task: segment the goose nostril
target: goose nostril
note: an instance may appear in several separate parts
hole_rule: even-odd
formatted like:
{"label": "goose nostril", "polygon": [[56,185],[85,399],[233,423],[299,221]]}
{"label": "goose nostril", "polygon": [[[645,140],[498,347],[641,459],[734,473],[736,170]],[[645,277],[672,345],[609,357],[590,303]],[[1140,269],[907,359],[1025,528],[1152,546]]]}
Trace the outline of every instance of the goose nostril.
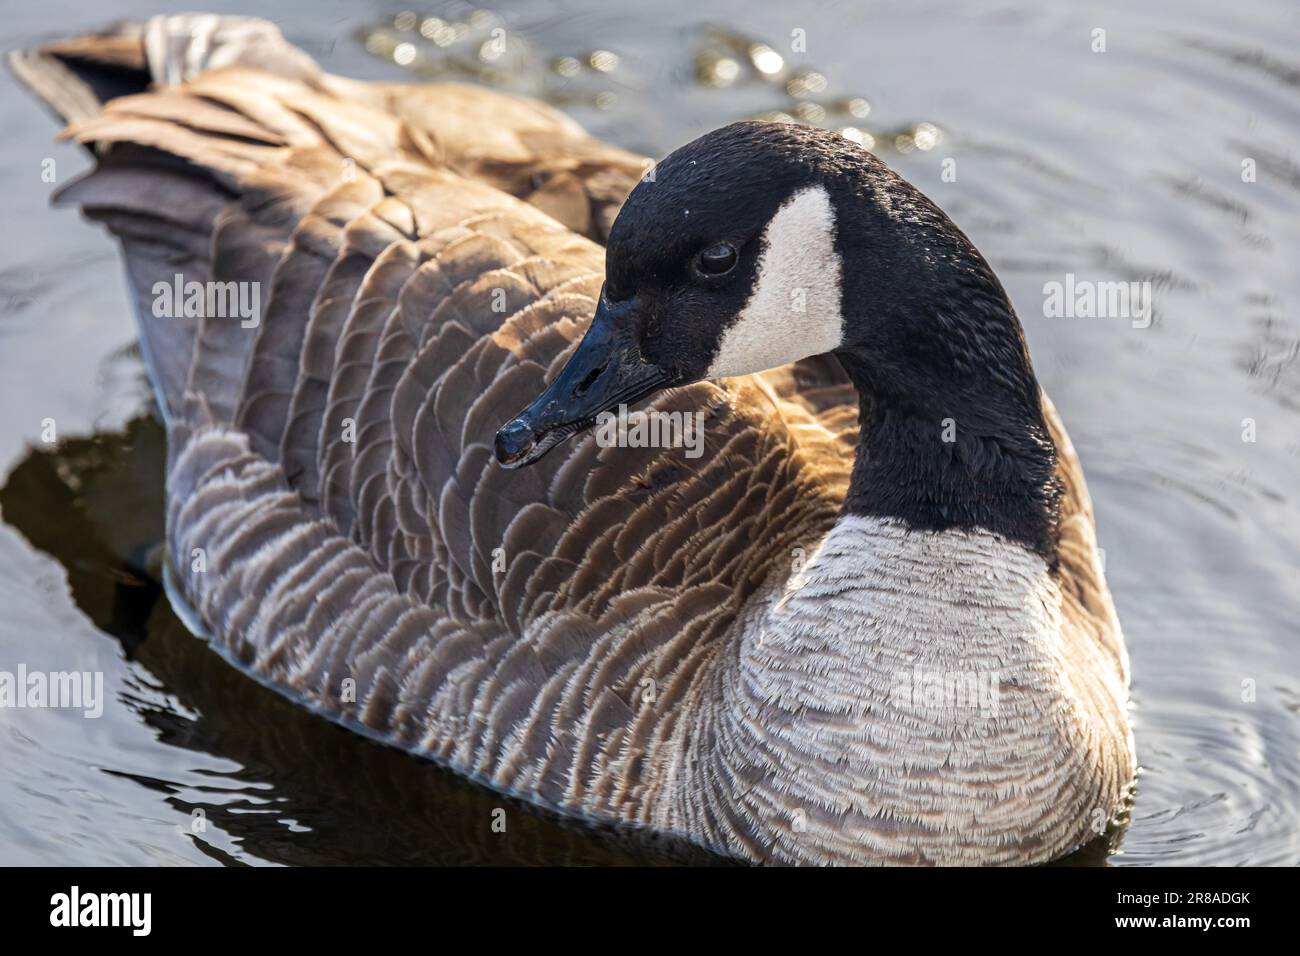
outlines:
{"label": "goose nostril", "polygon": [[575,395],[582,396],[604,371],[607,367],[608,363],[603,363],[588,373],[578,384],[575,389]]}
{"label": "goose nostril", "polygon": [[532,427],[520,417],[508,423],[497,432],[495,439],[495,454],[499,464],[508,465],[517,462],[528,454],[535,445],[535,437]]}

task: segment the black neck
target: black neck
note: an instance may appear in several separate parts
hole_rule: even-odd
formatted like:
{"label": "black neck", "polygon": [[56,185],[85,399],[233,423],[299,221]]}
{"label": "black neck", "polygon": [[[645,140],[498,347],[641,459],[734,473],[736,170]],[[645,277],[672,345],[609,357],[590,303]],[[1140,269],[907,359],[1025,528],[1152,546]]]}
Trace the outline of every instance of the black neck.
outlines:
{"label": "black neck", "polygon": [[1056,472],[1056,452],[1035,394],[1032,408],[994,393],[986,396],[997,407],[976,407],[958,398],[910,402],[878,390],[869,368],[864,368],[851,353],[839,356],[860,395],[860,438],[843,513],[854,515],[895,518],[918,530],[984,530],[1019,543],[1054,565],[1060,490]]}
{"label": "black neck", "polygon": [[1043,415],[1041,395],[1018,319],[1001,283],[968,238],[930,201],[874,158],[859,156],[829,183],[837,208],[837,248],[843,267],[844,344],[835,352],[859,393],[861,434],[844,511],[849,514],[896,518],[922,530],[979,529],[1016,541],[1054,564],[1060,493],[1055,448]]}

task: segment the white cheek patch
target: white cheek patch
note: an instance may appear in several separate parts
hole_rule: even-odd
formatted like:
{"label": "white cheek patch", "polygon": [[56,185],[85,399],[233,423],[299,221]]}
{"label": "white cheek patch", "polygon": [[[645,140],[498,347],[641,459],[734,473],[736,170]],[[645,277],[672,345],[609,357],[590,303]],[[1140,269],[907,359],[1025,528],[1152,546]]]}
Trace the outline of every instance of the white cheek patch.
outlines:
{"label": "white cheek patch", "polygon": [[822,186],[812,186],[797,193],[784,203],[764,229],[765,247],[758,265],[754,290],[735,322],[724,331],[716,355],[706,377],[717,378],[758,372],[836,349],[842,341],[841,285],[842,265],[835,248],[835,218],[830,196]]}

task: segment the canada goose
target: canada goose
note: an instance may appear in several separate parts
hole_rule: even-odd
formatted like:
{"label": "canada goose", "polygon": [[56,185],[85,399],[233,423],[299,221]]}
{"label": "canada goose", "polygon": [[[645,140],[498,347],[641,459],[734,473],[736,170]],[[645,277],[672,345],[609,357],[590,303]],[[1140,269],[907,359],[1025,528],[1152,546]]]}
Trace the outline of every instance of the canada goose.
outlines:
{"label": "canada goose", "polygon": [[[1034,376],[1013,306],[982,256],[939,209],[864,149],[830,132],[792,125],[732,124],[680,148],[646,174],[639,158],[596,142],[549,107],[474,88],[363,84],[324,74],[261,20],[166,16],[14,56],[13,70],[72,123],[64,134],[97,150],[97,168],[60,192],[121,239],[151,377],[169,430],[167,588],[179,613],[237,667],[316,712],[508,794],[583,820],[648,829],[751,861],[786,863],[1036,863],[1087,842],[1121,811],[1134,771],[1125,646],[1098,560],[1091,508],[1076,455]],[[702,414],[701,448],[610,444],[588,428],[599,415],[645,399],[648,412]],[[258,315],[211,308],[211,290],[233,281],[261,291]],[[193,281],[201,287],[192,315],[172,300]]]}

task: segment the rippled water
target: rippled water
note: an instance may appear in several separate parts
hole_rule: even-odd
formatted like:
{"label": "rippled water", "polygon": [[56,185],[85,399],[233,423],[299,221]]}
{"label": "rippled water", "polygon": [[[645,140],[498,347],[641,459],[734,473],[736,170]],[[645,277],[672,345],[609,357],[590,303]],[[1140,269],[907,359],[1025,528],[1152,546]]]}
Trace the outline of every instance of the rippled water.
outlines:
{"label": "rippled water", "polygon": [[[1300,318],[1300,9],[1286,2],[1099,4],[984,3],[658,4],[611,13],[598,1],[498,3],[509,37],[503,77],[474,65],[481,78],[552,96],[599,136],[648,154],[661,154],[701,131],[742,116],[795,109],[799,99],[751,74],[745,43],[707,29],[717,23],[770,46],[795,70],[823,75],[826,89],[798,89],[831,108],[824,121],[872,134],[883,156],[944,207],[990,258],[1019,309],[1040,377],[1061,410],[1088,473],[1110,580],[1132,652],[1134,715],[1142,773],[1128,831],[1076,860],[1119,864],[1300,862]],[[49,211],[40,163],[54,157],[61,182],[86,164],[72,148],[51,146],[54,124],[10,83],[0,86],[6,251],[0,278],[0,670],[102,670],[108,703],[97,721],[66,710],[0,710],[0,863],[652,862],[672,858],[513,811],[506,835],[490,830],[500,799],[304,714],[233,671],[178,625],[149,576],[160,531],[161,431],[151,420],[116,252],[104,236],[69,213]],[[338,74],[393,79],[474,51],[465,42],[441,52],[413,33],[362,42],[368,26],[391,25],[396,6],[298,0],[276,6],[283,31]],[[1079,281],[1152,281],[1153,321],[1046,317],[1043,287],[1070,273]],[[152,3],[27,4],[6,12],[9,49],[155,9]],[[609,73],[583,66],[597,49],[618,55]],[[42,443],[44,419],[54,419],[59,444]],[[391,59],[399,42],[412,42],[405,68]],[[907,141],[923,122],[942,132]],[[1243,182],[1243,160],[1254,160],[1255,182]],[[1106,52],[1093,52],[1097,29],[1105,30]],[[790,51],[801,30],[807,52]]]}

